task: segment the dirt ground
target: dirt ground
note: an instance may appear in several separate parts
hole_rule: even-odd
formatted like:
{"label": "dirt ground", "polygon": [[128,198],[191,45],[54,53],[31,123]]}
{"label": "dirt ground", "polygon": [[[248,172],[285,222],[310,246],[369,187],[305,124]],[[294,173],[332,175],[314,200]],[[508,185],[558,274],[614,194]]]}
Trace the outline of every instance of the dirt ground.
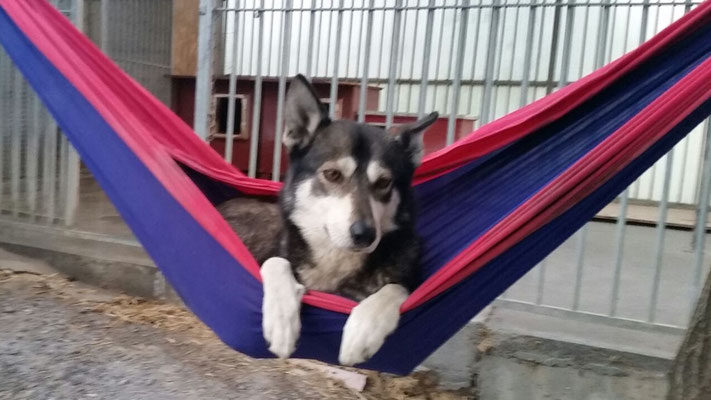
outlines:
{"label": "dirt ground", "polygon": [[271,360],[256,360],[233,351],[223,344],[191,314],[178,305],[120,295],[71,282],[60,277],[0,271],[0,399],[305,399],[333,398],[346,399],[460,399],[472,397],[467,394],[437,391],[432,377],[427,374],[416,374],[406,377],[395,377],[364,371],[357,371],[367,375],[367,384],[363,392],[346,388],[341,382],[326,377],[316,364]]}

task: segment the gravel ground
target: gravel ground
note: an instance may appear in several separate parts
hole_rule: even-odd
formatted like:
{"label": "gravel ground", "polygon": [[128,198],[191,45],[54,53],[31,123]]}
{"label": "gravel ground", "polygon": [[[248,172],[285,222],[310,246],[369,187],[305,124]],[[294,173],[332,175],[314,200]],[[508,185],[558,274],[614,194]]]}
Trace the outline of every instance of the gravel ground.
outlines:
{"label": "gravel ground", "polygon": [[230,350],[190,314],[177,305],[144,300],[88,288],[59,278],[0,271],[0,399],[313,399],[318,398],[363,399],[389,398],[448,399],[467,398],[460,394],[434,391],[432,379],[426,375],[396,378],[368,372],[368,385],[362,394],[346,388],[341,383],[327,378],[316,369],[275,360],[256,360]]}

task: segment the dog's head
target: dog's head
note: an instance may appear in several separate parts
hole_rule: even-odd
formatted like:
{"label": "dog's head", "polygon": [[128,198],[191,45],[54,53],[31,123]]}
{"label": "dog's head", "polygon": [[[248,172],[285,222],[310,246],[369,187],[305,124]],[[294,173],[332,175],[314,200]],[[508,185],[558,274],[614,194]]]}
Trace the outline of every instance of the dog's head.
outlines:
{"label": "dog's head", "polygon": [[282,199],[287,218],[297,227],[311,246],[327,246],[363,252],[373,252],[384,234],[396,229],[402,224],[411,223],[411,182],[414,170],[420,164],[424,151],[422,132],[436,120],[438,114],[434,113],[409,125],[401,125],[386,131],[379,127],[343,120],[331,121],[309,82],[299,74],[291,82],[286,98],[284,144],[289,151],[290,163]]}

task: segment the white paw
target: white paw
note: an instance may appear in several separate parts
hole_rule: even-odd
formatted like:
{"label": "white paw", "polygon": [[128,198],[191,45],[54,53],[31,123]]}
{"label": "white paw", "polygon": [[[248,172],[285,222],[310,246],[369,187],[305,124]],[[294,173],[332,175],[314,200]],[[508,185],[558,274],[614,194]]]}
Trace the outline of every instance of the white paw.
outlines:
{"label": "white paw", "polygon": [[344,327],[339,356],[339,362],[343,365],[349,366],[364,362],[374,355],[380,348],[386,339],[397,327],[400,315],[399,308],[408,296],[407,290],[399,285],[389,284],[364,300],[353,309]]}
{"label": "white paw", "polygon": [[288,358],[294,351],[301,327],[300,318],[300,310],[301,302],[304,292],[304,287],[295,280],[289,262],[282,258],[275,257],[267,260],[261,268],[261,274],[263,279],[264,295],[262,310],[263,315],[262,320],[263,334],[271,352],[281,358]]}

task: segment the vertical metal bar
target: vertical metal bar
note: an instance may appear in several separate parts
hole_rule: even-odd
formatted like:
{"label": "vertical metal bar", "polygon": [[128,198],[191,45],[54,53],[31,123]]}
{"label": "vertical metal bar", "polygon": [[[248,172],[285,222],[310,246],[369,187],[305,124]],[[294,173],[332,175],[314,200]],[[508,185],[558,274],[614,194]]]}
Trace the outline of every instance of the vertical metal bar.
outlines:
{"label": "vertical metal bar", "polygon": [[[474,45],[472,55],[474,61],[472,66],[471,73],[471,80],[474,81],[476,80],[476,63],[475,61],[478,57],[479,38],[481,29],[481,18],[483,11],[482,5],[484,0],[479,0],[478,4],[479,8],[476,8],[477,15],[475,27],[476,25],[473,41]],[[466,109],[469,114],[473,114],[474,112],[472,109],[475,89],[474,91],[475,85],[472,83],[470,87],[470,92],[468,98],[468,103]],[[535,2],[537,0],[531,0]]]}
{"label": "vertical metal bar", "polygon": [[4,204],[5,162],[4,158],[6,145],[5,140],[7,135],[12,133],[12,119],[10,116],[10,97],[9,95],[11,90],[10,85],[12,63],[1,48],[0,50],[0,138],[0,215],[2,212],[2,205]]}
{"label": "vertical metal bar", "polygon": [[618,8],[616,5],[612,5],[612,25],[610,29],[609,37],[610,41],[609,47],[607,49],[608,55],[607,53],[606,61],[608,62],[612,60],[613,44],[615,40],[615,33],[617,25],[616,21]]}
{"label": "vertical metal bar", "polygon": [[66,137],[62,137],[62,165],[60,166],[62,171],[62,182],[61,187],[63,187],[64,202],[63,219],[65,226],[72,226],[75,220],[78,203],[79,186],[79,159],[77,153],[69,142]]}
{"label": "vertical metal bar", "polygon": [[207,140],[209,135],[210,117],[210,109],[212,90],[213,56],[214,36],[213,29],[215,4],[213,0],[200,0],[198,38],[198,49],[196,79],[195,99],[194,130],[203,140]]}
{"label": "vertical metal bar", "polygon": [[374,6],[374,0],[370,0],[368,8],[368,20],[366,34],[363,65],[363,70],[360,85],[358,116],[358,122],[362,123],[365,122],[366,102],[368,87],[367,83],[368,79],[369,68],[372,36],[374,12],[373,8]]}
{"label": "vertical metal bar", "polygon": [[491,107],[490,101],[492,97],[494,65],[495,61],[498,27],[499,23],[500,3],[501,0],[493,0],[492,7],[492,12],[491,23],[488,41],[487,55],[484,79],[485,82],[482,100],[480,116],[482,125],[488,123],[490,119]]}
{"label": "vertical metal bar", "polygon": [[85,12],[86,14],[85,0],[74,0],[74,3],[72,19],[76,27],[79,31],[84,32],[85,30]]}
{"label": "vertical metal bar", "polygon": [[343,0],[339,0],[339,9],[337,13],[337,20],[335,41],[335,45],[333,67],[330,87],[329,106],[329,116],[331,119],[335,119],[335,113],[337,104],[338,88],[338,75],[339,71],[340,49],[343,19],[343,8],[344,4]]}
{"label": "vertical metal bar", "polygon": [[[622,268],[624,244],[626,225],[626,219],[629,195],[629,187],[622,194],[620,205],[620,213],[616,225],[616,232],[615,237],[616,241],[615,252],[615,259],[613,277],[613,284],[611,293],[610,312],[610,316],[616,316],[617,312],[620,282],[620,277]],[[596,58],[595,67],[599,68],[603,66],[605,62],[605,55],[607,43],[607,33],[609,22],[609,6],[610,0],[605,0],[601,12],[601,20],[598,33],[598,41],[596,47]]]}
{"label": "vertical metal bar", "polygon": [[464,8],[461,9],[460,24],[460,29],[459,33],[457,55],[454,74],[454,79],[451,92],[450,105],[451,109],[447,126],[446,137],[446,145],[451,145],[454,141],[454,133],[459,103],[461,79],[464,59],[465,43],[465,38],[468,26],[469,0],[464,0],[462,4]]}
{"label": "vertical metal bar", "polygon": [[[267,40],[268,46],[266,53],[267,54],[266,67],[265,75],[270,76],[272,75],[271,69],[272,63],[271,64],[272,56],[272,50],[273,44],[278,40],[275,40],[274,36],[276,33],[276,29],[269,29],[266,31],[269,35]],[[274,20],[275,18],[276,12],[272,11],[274,8],[275,3],[271,1],[271,7],[266,10],[262,15],[265,19],[267,15],[270,17],[271,27],[275,24]],[[273,76],[278,76],[278,69],[279,65],[277,65],[277,70]],[[279,34],[281,37],[281,30],[279,30]]]}
{"label": "vertical metal bar", "polygon": [[11,178],[10,185],[11,189],[12,211],[13,216],[17,216],[19,211],[20,187],[20,183],[21,141],[24,127],[22,122],[23,100],[23,80],[22,76],[17,69],[14,69],[13,79],[14,78],[14,110],[13,120],[14,124],[11,139],[11,163],[10,168]]}
{"label": "vertical metal bar", "polygon": [[379,43],[378,53],[377,70],[374,77],[377,78],[381,78],[383,75],[381,70],[383,65],[383,60],[385,48],[384,40],[385,30],[386,25],[385,24],[387,13],[387,11],[383,9],[382,14],[380,32],[381,36],[382,34],[381,40],[378,41]]}
{"label": "vertical metal bar", "polygon": [[500,28],[500,35],[497,40],[498,46],[498,53],[494,60],[498,60],[495,64],[493,79],[494,85],[492,88],[492,98],[490,102],[492,106],[491,115],[490,119],[495,119],[497,115],[498,96],[500,92],[501,86],[495,85],[496,80],[502,80],[503,60],[504,42],[506,38],[506,22],[508,17],[509,11],[507,6],[504,3],[501,7],[501,18],[499,22]]}
{"label": "vertical metal bar", "polygon": [[427,89],[429,77],[430,55],[431,54],[432,40],[435,6],[435,0],[429,0],[427,12],[427,15],[423,54],[423,62],[422,66],[420,86],[418,102],[418,119],[423,117],[425,113],[426,100],[427,96]]}
{"label": "vertical metal bar", "polygon": [[[583,35],[580,43],[582,48],[584,48],[586,41],[587,43],[587,38],[589,18],[589,13],[590,9],[589,6],[585,6],[585,17],[583,25],[583,29],[582,31]],[[578,73],[576,77],[578,79],[582,77],[584,69],[586,51],[581,50],[579,60]]]}
{"label": "vertical metal bar", "polygon": [[[251,46],[253,45],[253,40],[247,40],[246,31],[246,25],[247,27],[246,19],[247,15],[246,11],[240,12],[238,11],[236,15],[237,22],[235,25],[240,25],[240,34],[238,38],[242,37],[239,41],[241,47],[238,53],[237,59],[239,67],[239,70],[242,75],[247,75],[249,70],[244,64],[247,59],[248,61],[247,53],[247,43]],[[238,0],[236,4],[242,6]],[[240,24],[240,18],[242,22]]]}
{"label": "vertical metal bar", "polygon": [[558,39],[560,24],[560,18],[562,6],[562,0],[556,0],[554,10],[554,14],[551,41],[551,50],[549,58],[549,62],[547,76],[546,93],[548,94],[552,92],[555,86],[553,81],[555,73],[556,61],[558,50]]}
{"label": "vertical metal bar", "polygon": [[576,311],[579,309],[580,303],[582,280],[584,269],[585,250],[588,230],[588,226],[584,225],[579,232],[577,248],[575,284],[574,287],[574,298],[572,310]]}
{"label": "vertical metal bar", "polygon": [[646,40],[646,36],[648,21],[648,17],[650,5],[650,0],[643,0],[642,11],[639,40],[640,45]]}
{"label": "vertical metal bar", "polygon": [[253,103],[253,109],[250,140],[250,149],[248,175],[253,178],[256,177],[257,166],[259,146],[260,122],[262,99],[262,72],[264,24],[264,0],[260,1],[260,10],[257,15],[259,22],[257,45],[256,76],[255,81],[255,91]]}
{"label": "vertical metal bar", "polygon": [[[518,34],[521,5],[521,0],[518,0],[516,4],[515,11],[514,28],[512,36],[513,38],[513,44],[511,50],[511,57],[512,61],[509,66],[508,81],[513,82],[513,75],[515,66],[515,62],[517,54],[518,42]],[[511,93],[513,89],[513,84],[509,83],[506,90],[505,109],[507,113],[511,111],[510,107]]]}
{"label": "vertical metal bar", "polygon": [[538,268],[539,268],[538,280],[537,289],[536,304],[538,305],[542,304],[544,292],[547,263],[547,259],[543,259],[539,264]]}
{"label": "vertical metal bar", "polygon": [[110,10],[110,0],[101,0],[100,5],[100,47],[103,52],[108,55],[111,54],[109,46],[110,44],[109,32]]}
{"label": "vertical metal bar", "polygon": [[690,310],[693,310],[693,306],[700,290],[702,282],[702,268],[704,256],[709,204],[711,188],[711,120],[707,119],[704,134],[706,144],[703,170],[702,175],[702,186],[701,193],[697,207],[697,218],[694,236],[695,240],[694,255],[693,280],[690,293]]}
{"label": "vertical metal bar", "polygon": [[397,0],[396,7],[393,18],[393,30],[389,68],[388,87],[386,97],[386,129],[393,125],[395,93],[396,77],[398,63],[400,26],[401,20],[402,4],[402,0]]}
{"label": "vertical metal bar", "polygon": [[625,31],[623,37],[624,42],[623,53],[623,54],[627,52],[628,50],[629,35],[630,31],[630,26],[632,6],[627,7],[627,15],[625,25],[624,23]]}
{"label": "vertical metal bar", "polygon": [[[330,58],[330,42],[332,26],[333,13],[330,10],[327,15],[328,15],[326,32],[327,44],[325,47],[326,51],[325,56],[324,71],[324,75],[328,74],[328,62]],[[329,8],[331,5],[329,3]],[[318,69],[318,62],[317,67]]]}
{"label": "vertical metal bar", "polygon": [[[64,221],[66,226],[72,226],[76,217],[79,199],[80,169],[80,159],[77,152],[71,145],[66,138],[63,139],[67,146],[66,159],[66,181],[64,211]],[[102,0],[102,14],[102,18],[107,18],[102,20],[102,26],[103,32],[107,33],[106,40],[106,47],[101,49],[107,54],[110,54],[108,33],[109,29],[108,21],[110,16],[107,2],[105,8],[103,3],[108,0]],[[83,4],[77,4],[76,13],[73,17],[74,22],[78,29],[83,31],[84,27],[84,7],[83,0],[74,0]],[[36,139],[39,140],[39,135]],[[36,170],[34,174],[36,177]]]}
{"label": "vertical metal bar", "polygon": [[624,243],[626,224],[626,218],[629,193],[627,188],[622,195],[620,206],[620,214],[616,226],[616,232],[615,237],[616,241],[615,252],[615,258],[613,280],[613,285],[611,295],[610,316],[616,316],[617,310],[619,290],[623,256]]}
{"label": "vertical metal bar", "polygon": [[[546,12],[546,8],[541,8],[540,19],[540,27],[538,31],[538,36],[536,58],[534,72],[534,81],[538,81],[540,74],[541,63],[542,57],[543,40],[545,31]],[[535,87],[534,90],[533,97],[535,100],[536,94]],[[543,1],[541,4],[545,4]]]}
{"label": "vertical metal bar", "polygon": [[308,46],[307,53],[306,76],[311,78],[312,74],[312,67],[314,47],[314,33],[316,13],[315,0],[313,0],[311,4],[310,18],[309,23]]}
{"label": "vertical metal bar", "polygon": [[[318,24],[318,33],[316,36],[318,39],[318,44],[316,45],[315,52],[316,50],[314,65],[314,71],[313,76],[318,76],[319,72],[319,68],[320,62],[319,64],[321,53],[321,38],[328,38],[328,32],[325,36],[322,32],[323,26],[324,11],[320,10],[318,16],[319,23]],[[323,0],[322,0],[319,7],[322,8],[324,7]]]}
{"label": "vertical metal bar", "polygon": [[[298,36],[296,39],[296,53],[294,57],[294,63],[296,66],[296,70],[298,74],[301,70],[301,58],[302,54],[301,48],[303,31],[302,27],[305,26],[304,21],[304,12],[300,11],[296,13],[294,18],[297,18],[295,25],[298,27]],[[297,7],[303,8],[304,4],[304,0],[301,0]]]}
{"label": "vertical metal bar", "polygon": [[[58,205],[64,206],[64,199],[66,199],[67,179],[67,158],[68,150],[67,152],[68,145],[66,137],[61,134],[61,131],[58,131],[58,145],[59,143],[58,155]],[[63,211],[62,213],[62,219],[63,217]]]}
{"label": "vertical metal bar", "polygon": [[[442,9],[441,12],[440,27],[438,39],[438,45],[436,46],[435,69],[434,76],[436,80],[439,76],[440,68],[440,61],[446,58],[442,56],[443,43],[444,41],[444,29],[445,25],[446,9]],[[439,85],[435,85],[433,94],[432,99],[432,107],[433,109],[437,107],[436,101]],[[444,78],[447,79],[446,75]]]}
{"label": "vertical metal bar", "polygon": [[56,124],[50,115],[47,126],[45,140],[45,145],[47,150],[45,159],[46,163],[45,178],[47,182],[43,182],[45,188],[47,224],[50,225],[54,223],[56,217],[55,213],[56,205],[57,177],[57,147],[58,129]]}
{"label": "vertical metal bar", "polygon": [[[396,74],[396,78],[404,78],[403,70],[405,63],[405,56],[404,52],[405,46],[405,42],[407,39],[407,30],[409,13],[406,8],[402,15],[401,28],[402,33],[399,46],[399,54],[398,58],[400,61],[398,67],[398,71]],[[395,97],[399,102],[402,97],[402,89],[404,85],[396,82]]]}
{"label": "vertical metal bar", "polygon": [[284,20],[282,24],[282,34],[280,39],[281,51],[279,56],[280,66],[280,74],[278,88],[278,94],[275,133],[274,148],[274,155],[272,173],[272,181],[279,181],[280,177],[283,126],[284,122],[284,104],[289,61],[291,29],[291,21],[293,4],[293,0],[286,0],[286,4],[284,14]]}
{"label": "vertical metal bar", "polygon": [[537,0],[532,0],[529,11],[529,16],[527,30],[525,54],[524,55],[524,63],[523,67],[520,100],[519,104],[521,108],[528,103],[528,90],[530,75],[530,71],[532,59],[535,22],[537,7]]}
{"label": "vertical metal bar", "polygon": [[652,282],[651,298],[648,311],[648,322],[654,322],[656,318],[656,310],[658,299],[658,295],[660,284],[660,278],[663,258],[664,240],[665,235],[668,206],[669,193],[670,189],[671,174],[673,165],[674,148],[668,153],[665,165],[665,173],[664,177],[662,197],[659,208],[659,216],[657,226],[657,234],[655,248],[654,271]]}
{"label": "vertical metal bar", "polygon": [[[355,15],[356,11],[352,10],[347,13],[348,19],[348,35],[346,43],[348,43],[347,48],[346,56],[345,71],[345,77],[350,77],[351,66],[355,66],[355,71],[353,77],[357,77],[358,62],[359,58],[360,42],[358,46],[354,45],[353,37],[354,23]],[[351,58],[351,52],[355,51],[357,55],[356,62],[352,63],[350,62]],[[351,6],[354,6],[354,0],[351,0]],[[362,29],[358,32],[362,34]],[[359,36],[359,41],[363,39]],[[362,27],[362,19],[361,21],[361,29]]]}
{"label": "vertical metal bar", "polygon": [[[686,169],[687,165],[686,160],[688,156],[689,143],[690,141],[687,136],[683,141],[683,145],[684,149],[683,154],[679,176],[680,178],[678,194],[678,198],[681,199],[683,194],[683,189],[686,185],[685,181],[686,179]],[[692,4],[692,0],[685,0],[684,14],[690,11]]]}
{"label": "vertical metal bar", "polygon": [[363,41],[364,35],[363,36],[364,28],[364,23],[366,15],[366,11],[361,9],[360,16],[360,23],[358,39],[358,44],[356,56],[356,69],[354,77],[355,78],[362,76],[362,72],[360,70],[361,65],[360,63],[361,57],[361,53],[363,50],[364,45]]}
{"label": "vertical metal bar", "polygon": [[30,220],[34,221],[36,217],[37,205],[37,186],[39,154],[38,155],[39,147],[41,108],[41,103],[39,97],[33,93],[31,97],[31,105],[32,109],[31,122],[28,126],[26,152],[25,162],[26,198],[28,205],[28,211]]}
{"label": "vertical metal bar", "polygon": [[225,143],[224,159],[231,164],[233,151],[235,127],[235,115],[237,83],[237,66],[238,46],[239,40],[243,40],[243,38],[238,38],[238,26],[239,18],[236,10],[240,8],[240,0],[235,0],[235,11],[230,11],[233,20],[232,55],[232,64],[230,70],[228,94],[228,110]]}
{"label": "vertical metal bar", "polygon": [[567,14],[562,53],[560,76],[559,80],[558,87],[562,87],[567,85],[570,65],[570,59],[572,40],[572,29],[575,19],[575,0],[568,0]]}
{"label": "vertical metal bar", "polygon": [[[416,54],[416,46],[413,46],[413,49],[411,53],[409,73],[408,74],[408,79],[414,79],[414,70]],[[409,82],[407,86],[408,91],[406,106],[405,108],[407,112],[411,112],[411,107],[412,95],[414,84]],[[420,0],[417,0],[416,5],[418,7],[415,11],[415,23],[414,30],[415,34],[419,31],[420,13],[419,6],[420,8]],[[407,39],[406,36],[403,40]]]}
{"label": "vertical metal bar", "polygon": [[[40,191],[41,195],[40,197],[42,205],[41,210],[44,216],[48,218],[48,207],[47,203],[49,195],[50,186],[48,185],[49,179],[48,173],[51,162],[49,156],[48,135],[48,126],[52,123],[51,118],[46,111],[41,114],[42,118],[41,131],[40,135],[42,140],[42,153],[41,157],[42,161],[41,180],[40,178],[41,186]],[[2,173],[0,173],[0,182],[2,179]],[[0,167],[1,169],[2,162],[0,158]],[[1,140],[0,145],[2,145]]]}
{"label": "vertical metal bar", "polygon": [[598,32],[598,41],[596,45],[596,56],[595,60],[597,68],[601,67],[605,62],[605,53],[607,42],[607,35],[609,22],[610,2],[612,0],[603,0],[603,3],[601,11],[601,19]]}

